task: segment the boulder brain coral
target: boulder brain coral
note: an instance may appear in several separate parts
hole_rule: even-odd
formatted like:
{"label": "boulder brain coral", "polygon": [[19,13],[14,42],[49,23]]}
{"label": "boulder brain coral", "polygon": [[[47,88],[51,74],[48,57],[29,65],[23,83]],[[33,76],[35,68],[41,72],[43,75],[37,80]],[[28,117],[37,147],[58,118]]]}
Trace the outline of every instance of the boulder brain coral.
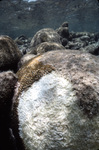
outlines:
{"label": "boulder brain coral", "polygon": [[31,60],[22,67],[17,73],[19,79],[16,90],[14,98],[12,114],[12,126],[13,132],[16,138],[18,147],[22,150],[99,150],[99,92],[99,62],[98,58],[89,54],[71,50],[58,50],[48,52]]}

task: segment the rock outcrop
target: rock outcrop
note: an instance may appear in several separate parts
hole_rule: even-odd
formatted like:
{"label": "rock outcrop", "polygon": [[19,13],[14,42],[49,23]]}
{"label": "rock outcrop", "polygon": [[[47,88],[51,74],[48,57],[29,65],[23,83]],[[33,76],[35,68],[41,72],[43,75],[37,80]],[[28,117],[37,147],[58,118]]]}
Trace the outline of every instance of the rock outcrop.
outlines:
{"label": "rock outcrop", "polygon": [[97,57],[87,53],[83,53],[79,51],[73,50],[58,50],[47,52],[31,60],[21,68],[17,73],[18,77],[18,81],[14,97],[12,115],[12,128],[15,136],[17,140],[17,144],[20,149],[29,150],[35,149],[36,150],[48,150],[53,149],[62,150],[66,149],[73,150],[99,150],[99,88],[99,60]]}

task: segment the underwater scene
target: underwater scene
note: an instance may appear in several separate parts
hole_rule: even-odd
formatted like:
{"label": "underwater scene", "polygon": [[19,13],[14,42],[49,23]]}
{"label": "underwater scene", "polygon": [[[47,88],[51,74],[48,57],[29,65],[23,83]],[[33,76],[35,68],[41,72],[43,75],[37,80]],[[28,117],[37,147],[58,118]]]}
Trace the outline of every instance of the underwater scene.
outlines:
{"label": "underwater scene", "polygon": [[78,150],[99,150],[99,0],[0,0],[0,150]]}
{"label": "underwater scene", "polygon": [[8,35],[12,37],[12,38],[16,38],[18,36],[23,34],[29,37],[33,37],[34,34],[39,30],[43,28],[50,28],[57,29],[63,22],[67,21],[69,24],[69,29],[70,31],[79,32],[85,32],[83,31],[92,32],[99,32],[99,26],[98,28],[99,20],[99,1],[97,0],[1,0],[0,3],[0,34],[3,35]]}

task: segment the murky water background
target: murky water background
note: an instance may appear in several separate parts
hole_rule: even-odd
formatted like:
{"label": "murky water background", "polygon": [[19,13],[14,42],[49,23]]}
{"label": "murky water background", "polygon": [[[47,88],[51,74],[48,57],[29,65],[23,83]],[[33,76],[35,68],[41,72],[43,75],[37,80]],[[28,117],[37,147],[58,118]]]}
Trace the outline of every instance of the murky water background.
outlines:
{"label": "murky water background", "polygon": [[0,1],[0,34],[5,34],[10,36],[14,38],[23,34],[29,37],[33,37],[33,36],[39,29],[46,28],[50,28],[57,29],[63,22],[68,21],[69,23],[69,29],[70,31],[81,32],[85,31],[92,32],[99,32],[99,5],[98,0],[39,0],[30,2],[25,0],[24,1],[20,0],[4,0]]}

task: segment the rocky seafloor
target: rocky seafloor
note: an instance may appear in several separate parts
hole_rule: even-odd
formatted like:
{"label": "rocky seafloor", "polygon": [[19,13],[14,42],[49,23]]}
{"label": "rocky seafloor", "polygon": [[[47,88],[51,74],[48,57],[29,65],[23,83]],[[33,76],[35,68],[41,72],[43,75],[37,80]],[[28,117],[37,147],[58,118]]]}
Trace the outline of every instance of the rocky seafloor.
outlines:
{"label": "rocky seafloor", "polygon": [[[99,91],[99,75],[98,77],[99,69],[99,33],[83,32],[70,32],[68,22],[64,22],[60,27],[56,29],[48,28],[44,28],[40,30],[32,37],[26,37],[25,35],[21,35],[14,39],[8,36],[1,35],[0,38],[0,150],[37,150],[48,150],[52,149],[54,150],[58,149],[56,144],[50,143],[46,143],[44,147],[40,146],[34,144],[33,146],[27,144],[31,138],[26,140],[21,136],[20,138],[18,131],[18,127],[21,123],[17,120],[19,114],[16,114],[18,104],[17,100],[19,96],[23,91],[27,91],[31,84],[37,81],[40,81],[40,79],[50,73],[54,70],[60,74],[65,76],[71,82],[73,86],[73,90],[76,91],[77,101],[80,100],[79,105],[79,110],[84,113],[79,114],[78,120],[81,124],[79,126],[76,117],[76,113],[73,121],[74,126],[69,125],[71,127],[68,132],[70,131],[72,138],[74,135],[74,140],[68,139],[68,137],[63,136],[67,140],[66,143],[68,146],[66,147],[64,140],[56,138],[54,142],[58,143],[59,149],[64,150],[98,150],[99,148]],[[67,105],[72,105],[72,101],[71,104],[65,104],[66,108],[71,107],[71,112],[76,111],[75,107],[73,107]],[[78,136],[72,131],[72,127],[73,127]],[[75,129],[75,124],[76,124],[79,130]],[[84,119],[86,120],[84,127],[83,123]],[[71,121],[74,117],[70,115]],[[35,138],[39,133],[33,137],[35,142]],[[47,135],[43,137],[46,142],[46,137]],[[36,140],[41,142],[42,145],[41,139]],[[87,128],[89,132],[87,136]],[[55,76],[52,76],[53,81]],[[86,122],[88,117],[89,122]],[[49,138],[49,141],[54,140]],[[57,81],[61,79],[58,77]],[[77,106],[77,113],[79,112]],[[79,146],[84,144],[84,142],[85,146]],[[48,146],[52,144],[52,147]],[[60,132],[55,129],[55,131]],[[72,142],[67,142],[69,140]],[[54,129],[51,131],[54,132]],[[50,133],[51,134],[54,136],[54,134]],[[55,105],[53,102],[53,106]],[[58,126],[56,122],[56,126]],[[58,129],[61,130],[61,128]]]}
{"label": "rocky seafloor", "polygon": [[[66,48],[64,49],[73,49],[82,51],[92,53],[90,54],[98,55],[99,47],[99,33],[97,32],[93,33],[95,32],[90,33],[92,32],[73,32],[73,31],[71,32],[69,31],[68,22],[64,22],[60,27],[55,30],[60,36],[60,40],[61,44]],[[15,39],[14,40],[21,51],[22,53],[26,53],[31,50],[31,43],[30,45],[32,38],[32,37],[29,38],[24,35],[22,35],[20,36]],[[45,41],[42,42],[47,42],[45,38]],[[32,53],[35,54],[35,52]]]}

